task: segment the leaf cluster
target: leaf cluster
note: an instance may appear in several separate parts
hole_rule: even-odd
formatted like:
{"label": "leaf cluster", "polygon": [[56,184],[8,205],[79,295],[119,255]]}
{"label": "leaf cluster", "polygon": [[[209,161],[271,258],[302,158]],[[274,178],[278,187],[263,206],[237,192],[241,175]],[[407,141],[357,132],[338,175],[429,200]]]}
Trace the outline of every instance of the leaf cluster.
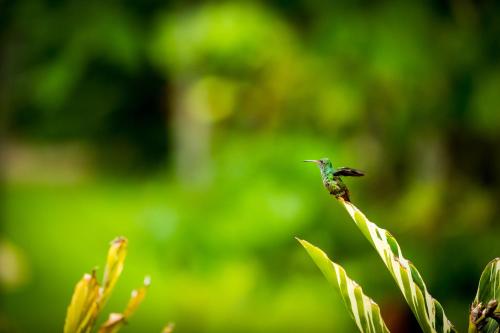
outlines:
{"label": "leaf cluster", "polygon": [[[416,318],[423,332],[428,333],[442,332],[447,333],[456,332],[440,304],[428,291],[423,279],[415,266],[403,256],[402,250],[395,238],[386,230],[379,227],[374,223],[368,220],[364,214],[352,203],[339,199],[346,209],[361,232],[376,250],[395,281]],[[339,265],[330,260],[326,254],[320,249],[303,240],[299,240],[328,280],[339,292],[351,316],[355,321],[360,332],[389,332],[381,316],[379,306],[369,297],[364,294],[360,286],[348,277],[344,269]],[[498,305],[500,301],[500,258],[491,261],[485,268],[480,280],[476,298],[472,304],[469,319],[469,333],[498,333],[500,329],[500,309]]]}
{"label": "leaf cluster", "polygon": [[[114,288],[123,270],[125,260],[127,252],[128,240],[123,237],[119,237],[112,241],[108,254],[103,279],[101,284],[98,282],[95,268],[91,274],[85,274],[77,284],[74,291],[71,302],[68,308],[64,328],[64,333],[88,333],[93,331],[100,313],[109,299]],[[98,329],[98,333],[116,333],[127,321],[136,310],[145,297],[150,282],[150,278],[146,276],[142,287],[132,291],[131,297],[123,312],[119,313],[110,313],[108,318]]]}

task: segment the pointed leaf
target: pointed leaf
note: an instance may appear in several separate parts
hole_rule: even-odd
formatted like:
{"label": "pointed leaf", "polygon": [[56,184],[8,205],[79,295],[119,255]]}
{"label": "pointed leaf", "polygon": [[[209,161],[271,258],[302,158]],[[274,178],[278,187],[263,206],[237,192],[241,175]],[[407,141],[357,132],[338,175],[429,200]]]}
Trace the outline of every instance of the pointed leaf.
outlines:
{"label": "pointed leaf", "polygon": [[494,299],[500,302],[500,258],[496,258],[487,264],[481,276],[475,300],[473,300],[477,303],[482,302],[485,304]]}
{"label": "pointed leaf", "polygon": [[127,239],[123,237],[119,237],[112,241],[108,254],[106,265],[104,273],[103,284],[101,294],[99,301],[101,308],[105,305],[118,279],[122,272],[127,251]]}
{"label": "pointed leaf", "polygon": [[330,283],[339,291],[345,305],[351,316],[354,320],[361,333],[388,333],[389,331],[386,326],[381,315],[379,306],[369,297],[364,294],[362,288],[346,274],[345,270],[339,265],[331,261],[325,253],[320,249],[304,240],[297,239],[304,247]]}
{"label": "pointed leaf", "polygon": [[396,240],[387,230],[380,228],[375,224],[367,219],[365,215],[355,206],[352,203],[339,199],[349,213],[360,230],[377,251],[402,292],[404,297],[411,309],[420,325],[424,333],[445,332],[456,332],[453,326],[446,316],[442,307],[439,302],[432,297],[428,291],[423,280],[415,266],[408,260],[404,258],[400,247]]}

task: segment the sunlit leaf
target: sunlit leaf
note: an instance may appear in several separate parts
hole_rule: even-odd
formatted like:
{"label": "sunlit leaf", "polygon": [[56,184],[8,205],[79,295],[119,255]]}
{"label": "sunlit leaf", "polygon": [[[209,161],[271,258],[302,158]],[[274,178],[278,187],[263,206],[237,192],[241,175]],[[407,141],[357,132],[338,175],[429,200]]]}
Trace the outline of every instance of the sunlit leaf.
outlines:
{"label": "sunlit leaf", "polygon": [[113,333],[118,332],[121,327],[125,324],[130,317],[137,309],[140,304],[143,300],[146,294],[147,289],[150,284],[150,278],[146,277],[144,280],[144,284],[141,288],[132,291],[131,297],[123,313],[111,313],[109,316],[107,321],[101,325],[99,329],[99,333]]}
{"label": "sunlit leaf", "polygon": [[97,311],[97,301],[99,293],[99,286],[94,272],[91,274],[85,274],[81,280],[77,284],[74,291],[71,302],[68,308],[64,329],[64,333],[70,333],[83,332],[87,331],[92,324],[92,319]]}
{"label": "sunlit leaf", "polygon": [[500,331],[499,325],[500,317],[500,258],[496,258],[488,263],[483,272],[480,278],[479,284],[476,296],[471,307],[471,310],[469,318],[469,333],[475,333],[477,332],[492,333]]}
{"label": "sunlit leaf", "polygon": [[363,213],[351,203],[340,199],[338,200],[343,204],[360,230],[377,251],[402,292],[405,299],[410,307],[424,333],[445,332],[456,332],[453,326],[446,316],[442,307],[439,302],[430,295],[423,280],[415,266],[403,256],[401,249],[395,238],[386,230],[369,221]]}
{"label": "sunlit leaf", "polygon": [[[127,242],[127,238],[119,237],[112,241],[108,254],[102,287],[97,283],[95,269],[91,275],[87,273],[76,286],[68,311],[65,323],[64,333],[87,333],[92,331],[100,311],[108,299],[122,271],[126,254]],[[111,315],[107,322],[106,329],[113,329],[119,325],[115,316],[111,322]],[[134,301],[131,306],[131,313],[135,309],[144,296],[142,291],[140,295],[132,298],[138,298],[138,301]]]}
{"label": "sunlit leaf", "polygon": [[132,294],[126,308],[123,313],[124,317],[128,319],[137,309],[140,304],[143,300],[146,294],[148,288],[151,282],[150,283],[150,278],[149,276],[144,279],[144,284],[141,288],[132,291]]}
{"label": "sunlit leaf", "polygon": [[99,301],[102,308],[105,305],[118,279],[122,272],[127,251],[127,239],[123,237],[119,237],[112,241],[111,246],[108,252],[107,260],[104,275],[102,289],[102,293]]}
{"label": "sunlit leaf", "polygon": [[331,261],[325,253],[320,249],[304,240],[298,239],[323,273],[329,282],[339,291],[348,311],[355,322],[360,332],[369,333],[389,332],[381,315],[379,306],[369,297],[364,294],[362,288],[346,274],[345,270],[339,265]]}

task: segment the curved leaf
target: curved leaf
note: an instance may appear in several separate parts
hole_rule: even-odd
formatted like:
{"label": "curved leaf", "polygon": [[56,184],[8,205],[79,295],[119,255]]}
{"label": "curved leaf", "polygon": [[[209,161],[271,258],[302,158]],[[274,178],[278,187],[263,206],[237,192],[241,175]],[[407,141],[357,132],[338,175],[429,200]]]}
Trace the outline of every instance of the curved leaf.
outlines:
{"label": "curved leaf", "polygon": [[489,262],[485,268],[481,276],[475,300],[475,302],[481,302],[486,303],[491,300],[494,299],[500,302],[500,258],[496,258]]}
{"label": "curved leaf", "polygon": [[411,309],[420,325],[424,333],[445,332],[456,332],[453,326],[446,316],[442,307],[439,302],[430,295],[420,274],[413,264],[408,259],[404,258],[400,247],[396,240],[387,230],[380,228],[375,224],[367,219],[365,215],[355,206],[352,203],[339,199],[349,213],[360,230],[377,251],[402,292],[404,297]]}
{"label": "curved leaf", "polygon": [[389,331],[386,326],[381,315],[379,306],[369,297],[364,294],[362,288],[346,274],[345,270],[339,265],[331,261],[325,253],[320,249],[304,240],[297,239],[304,247],[330,283],[337,288],[351,316],[354,320],[360,332],[367,333],[388,333]]}

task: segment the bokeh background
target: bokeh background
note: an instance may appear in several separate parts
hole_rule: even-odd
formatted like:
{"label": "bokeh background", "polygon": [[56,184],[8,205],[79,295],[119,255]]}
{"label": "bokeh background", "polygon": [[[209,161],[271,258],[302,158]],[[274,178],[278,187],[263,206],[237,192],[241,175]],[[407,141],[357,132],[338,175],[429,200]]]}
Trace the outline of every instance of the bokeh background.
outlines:
{"label": "bokeh background", "polygon": [[23,0],[0,2],[0,96],[2,171],[0,266],[0,332],[60,332],[75,282],[97,265],[102,270],[109,241],[121,234],[131,241],[125,269],[105,313],[122,309],[132,288],[139,286],[146,273],[153,277],[149,295],[123,332],[158,332],[168,321],[175,321],[177,332],[355,332],[355,327],[341,301],[293,236],[299,236],[321,247],[346,269],[381,306],[393,332],[420,332],[381,261],[337,202],[324,191],[317,168],[301,160],[329,156],[337,166],[351,166],[366,171],[367,177],[347,180],[354,202],[376,223],[390,230],[423,275],[432,294],[441,302],[451,320],[463,333],[480,274],[487,262],[500,254],[500,34],[500,2],[457,0],[391,2],[385,1],[273,1],[213,2],[162,0],[133,1]]}

